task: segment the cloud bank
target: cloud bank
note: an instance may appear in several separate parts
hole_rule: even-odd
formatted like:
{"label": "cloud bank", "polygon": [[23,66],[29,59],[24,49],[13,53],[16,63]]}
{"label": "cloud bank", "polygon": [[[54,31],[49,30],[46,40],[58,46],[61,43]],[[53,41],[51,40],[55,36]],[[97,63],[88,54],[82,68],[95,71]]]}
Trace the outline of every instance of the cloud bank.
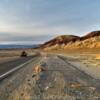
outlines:
{"label": "cloud bank", "polygon": [[98,0],[0,0],[0,41],[24,41],[24,40],[28,41],[32,41],[43,42],[48,40],[55,36],[65,34],[84,35],[85,32],[87,32],[100,29],[100,6],[99,8],[100,1]]}

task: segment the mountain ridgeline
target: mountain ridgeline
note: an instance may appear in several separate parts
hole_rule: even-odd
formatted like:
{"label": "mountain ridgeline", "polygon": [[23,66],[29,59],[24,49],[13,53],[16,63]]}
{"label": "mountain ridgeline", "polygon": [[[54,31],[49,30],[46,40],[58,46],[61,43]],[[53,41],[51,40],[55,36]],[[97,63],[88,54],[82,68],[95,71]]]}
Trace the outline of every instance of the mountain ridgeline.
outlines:
{"label": "mountain ridgeline", "polygon": [[69,35],[65,35],[59,36],[49,41],[44,43],[45,44],[42,44],[40,48],[46,50],[51,50],[55,49],[53,50],[62,49],[66,49],[81,48],[100,48],[100,31],[94,31],[92,32],[91,32],[87,34],[86,35],[81,37],[79,36]]}

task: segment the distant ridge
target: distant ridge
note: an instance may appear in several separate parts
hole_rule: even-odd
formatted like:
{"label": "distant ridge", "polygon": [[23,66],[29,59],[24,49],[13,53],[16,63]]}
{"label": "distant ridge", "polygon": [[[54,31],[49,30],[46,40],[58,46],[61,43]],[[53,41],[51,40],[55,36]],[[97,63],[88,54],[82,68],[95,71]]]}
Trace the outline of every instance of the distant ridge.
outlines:
{"label": "distant ridge", "polygon": [[46,47],[51,46],[57,44],[64,44],[62,43],[66,44],[72,41],[73,42],[78,41],[76,40],[80,40],[80,37],[72,35],[61,35],[63,36],[59,36],[43,44],[42,47]]}
{"label": "distant ridge", "polygon": [[85,40],[93,37],[100,36],[100,31],[95,31],[91,32],[86,35],[82,37],[81,36],[81,40]]}
{"label": "distant ridge", "polygon": [[40,46],[38,45],[23,45],[11,44],[0,44],[0,49],[22,49],[26,48],[24,49],[29,48],[36,48]]}
{"label": "distant ridge", "polygon": [[100,38],[100,31],[95,31],[91,32],[87,34],[86,35],[81,37],[72,35],[62,35],[55,38],[47,42],[46,42],[39,47],[42,49],[48,49],[46,50],[51,49],[49,50],[53,49],[57,49],[61,48],[59,49],[63,48],[61,49],[72,48],[100,48],[100,40],[99,42]]}

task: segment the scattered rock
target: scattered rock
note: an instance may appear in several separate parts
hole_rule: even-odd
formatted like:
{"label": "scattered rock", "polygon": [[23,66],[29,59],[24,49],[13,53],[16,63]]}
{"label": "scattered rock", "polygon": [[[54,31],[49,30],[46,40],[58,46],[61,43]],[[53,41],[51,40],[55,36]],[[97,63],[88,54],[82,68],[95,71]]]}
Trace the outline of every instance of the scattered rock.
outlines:
{"label": "scattered rock", "polygon": [[79,84],[71,84],[70,87],[73,88],[79,88],[83,85]]}
{"label": "scattered rock", "polygon": [[37,74],[41,73],[39,72],[47,71],[47,68],[44,67],[40,65],[38,65],[34,68],[34,72]]}
{"label": "scattered rock", "polygon": [[96,90],[96,87],[89,87],[89,90],[94,91]]}

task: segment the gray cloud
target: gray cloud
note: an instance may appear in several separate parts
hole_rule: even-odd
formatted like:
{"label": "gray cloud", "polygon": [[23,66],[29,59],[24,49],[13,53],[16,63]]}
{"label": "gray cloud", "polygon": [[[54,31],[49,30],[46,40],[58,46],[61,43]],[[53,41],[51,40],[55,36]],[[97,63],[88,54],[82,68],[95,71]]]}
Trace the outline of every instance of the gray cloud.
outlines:
{"label": "gray cloud", "polygon": [[52,38],[54,36],[60,35],[62,34],[66,34],[83,35],[83,33],[90,31],[95,30],[100,28],[100,6],[99,8],[100,1],[98,0],[1,0],[0,3],[0,40],[3,41],[25,41],[23,40],[30,41],[45,41]]}

